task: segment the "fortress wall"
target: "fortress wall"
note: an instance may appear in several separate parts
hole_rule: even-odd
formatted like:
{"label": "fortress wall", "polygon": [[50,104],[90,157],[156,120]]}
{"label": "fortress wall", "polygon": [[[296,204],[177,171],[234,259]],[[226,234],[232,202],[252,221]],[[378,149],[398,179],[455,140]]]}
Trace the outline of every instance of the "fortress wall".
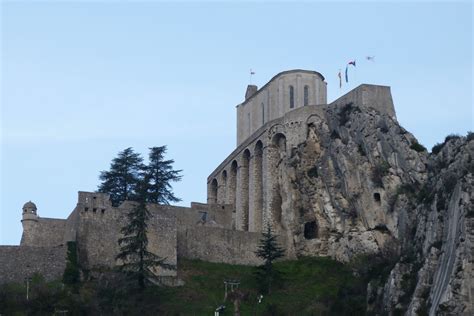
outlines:
{"label": "fortress wall", "polygon": [[62,219],[43,218],[39,218],[35,221],[28,220],[26,224],[24,221],[24,228],[21,241],[21,246],[48,247],[56,246],[63,244],[63,237],[65,232],[66,224],[66,220]]}
{"label": "fortress wall", "polygon": [[219,227],[231,229],[232,219],[232,205],[211,205],[192,202],[192,208],[167,205],[150,205],[149,210],[167,217],[175,217],[176,219],[178,231],[183,227],[194,226],[198,224],[201,224],[204,216],[207,222],[213,221]]}
{"label": "fortress wall", "polygon": [[[86,269],[102,267],[115,267],[118,263],[115,258],[119,251],[118,239],[122,237],[120,230],[126,223],[126,213],[133,207],[133,203],[125,202],[118,208],[108,208],[94,212],[90,210],[86,211],[83,209],[79,211],[79,221],[77,235],[79,258],[80,262]],[[158,212],[151,209],[152,216],[148,224],[149,250],[161,257],[167,258],[167,264],[177,265],[176,247],[177,243],[176,216],[166,209],[162,209]],[[167,270],[159,269],[158,274],[162,276],[176,276],[176,270]]]}
{"label": "fortress wall", "polygon": [[45,279],[49,281],[62,278],[63,273],[66,265],[67,246],[43,247],[13,246],[0,246],[0,284],[14,282],[23,283],[26,277],[30,277],[35,273],[40,273]]}
{"label": "fortress wall", "polygon": [[66,220],[65,230],[64,235],[63,243],[65,244],[69,241],[76,241],[77,233],[77,229],[79,221],[79,209],[77,206],[71,213]]}
{"label": "fortress wall", "polygon": [[375,109],[381,113],[386,114],[396,119],[396,115],[392,97],[391,94],[390,87],[386,86],[372,85],[366,84],[362,84],[334,101],[327,107],[339,107],[351,102],[358,106],[363,106],[370,107]]}
{"label": "fortress wall", "polygon": [[194,259],[198,259],[206,261],[234,264],[254,265],[258,265],[262,263],[260,259],[253,253],[256,251],[261,234],[212,227],[198,226],[186,228],[178,233],[178,256],[181,258]]}

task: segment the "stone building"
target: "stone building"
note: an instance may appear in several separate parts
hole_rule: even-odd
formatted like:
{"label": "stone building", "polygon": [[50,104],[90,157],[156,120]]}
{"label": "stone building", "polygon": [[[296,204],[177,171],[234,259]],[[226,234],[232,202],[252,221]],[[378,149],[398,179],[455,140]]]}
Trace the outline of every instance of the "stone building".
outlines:
{"label": "stone building", "polygon": [[277,231],[285,230],[285,223],[282,219],[282,204],[286,199],[281,195],[288,191],[281,187],[284,183],[278,180],[277,165],[301,143],[305,142],[310,129],[317,123],[325,121],[325,113],[330,108],[336,108],[352,102],[360,107],[375,108],[381,113],[386,113],[395,119],[395,112],[389,86],[362,85],[353,90],[330,104],[327,104],[327,91],[323,76],[317,72],[305,70],[292,70],[279,73],[259,90],[255,85],[248,85],[245,95],[245,101],[237,106],[237,148],[208,176],[208,204],[233,205],[233,214],[232,229],[259,233],[268,222]]}

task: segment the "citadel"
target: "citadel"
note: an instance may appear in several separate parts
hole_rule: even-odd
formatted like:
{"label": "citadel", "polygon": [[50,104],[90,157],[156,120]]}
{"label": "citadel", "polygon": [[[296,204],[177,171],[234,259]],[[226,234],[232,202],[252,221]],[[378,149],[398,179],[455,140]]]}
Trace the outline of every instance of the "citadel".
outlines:
{"label": "citadel", "polygon": [[[294,248],[295,240],[288,240],[290,222],[295,221],[283,212],[292,197],[285,196],[284,183],[280,182],[277,165],[310,134],[315,125],[324,122],[324,111],[351,102],[364,106],[375,106],[377,110],[395,116],[389,87],[362,85],[332,103],[327,105],[327,88],[323,76],[316,71],[300,70],[292,70],[279,73],[259,90],[254,84],[247,87],[244,101],[237,106],[237,147],[207,178],[208,193],[207,204],[192,203],[190,208],[160,205],[148,205],[153,217],[149,231],[150,249],[166,259],[171,264],[177,264],[177,257],[202,259],[207,261],[240,264],[260,264],[254,253],[260,238],[260,233],[266,224],[270,224],[288,250],[288,258],[300,255]],[[124,215],[134,204],[127,201],[117,208],[112,206],[107,194],[92,192],[79,192],[77,204],[67,219],[40,218],[34,202],[27,202],[22,209],[22,218],[23,231],[20,246],[1,247],[1,258],[10,258],[9,262],[2,264],[3,269],[14,271],[13,267],[24,266],[18,273],[0,273],[2,281],[20,280],[26,275],[40,272],[48,278],[60,277],[65,267],[65,244],[69,241],[77,241],[81,266],[86,269],[104,266],[111,267],[116,265],[115,257],[119,250],[117,241],[120,237],[120,229],[124,224]],[[297,241],[307,248],[321,248],[319,235],[324,235],[317,216],[305,216],[296,220],[301,223],[300,229],[305,231],[305,237]],[[162,276],[175,276],[177,271],[159,271]],[[328,255],[323,251],[316,251],[313,255]]]}
{"label": "citadel", "polygon": [[[207,203],[193,203],[188,207],[150,204],[149,245],[151,251],[167,259],[167,263],[177,266],[179,258],[198,259],[213,262],[253,265],[262,263],[254,254],[265,227],[270,226],[286,250],[286,258],[294,259],[303,256],[329,256],[346,263],[356,255],[381,252],[392,244],[402,245],[409,234],[420,237],[425,256],[434,251],[428,245],[445,237],[446,230],[434,228],[438,223],[414,225],[417,216],[408,200],[400,198],[399,188],[403,184],[423,184],[428,180],[427,154],[417,152],[412,146],[418,142],[411,134],[398,125],[390,89],[386,86],[362,84],[329,104],[327,100],[327,85],[323,76],[315,71],[295,69],[278,73],[260,89],[250,84],[245,93],[245,100],[236,106],[237,126],[237,148],[207,177]],[[41,218],[35,204],[27,201],[22,210],[23,235],[19,246],[0,246],[0,283],[23,280],[24,276],[39,272],[47,279],[61,278],[66,264],[66,242],[76,241],[81,268],[85,270],[116,266],[120,228],[124,226],[126,213],[133,207],[133,202],[125,201],[118,207],[113,207],[107,194],[92,192],[79,192],[77,204],[67,219]],[[455,238],[447,241],[443,252],[422,272],[431,276],[433,309],[448,299],[467,303],[465,291],[471,292],[470,277],[445,277],[454,273],[456,266],[467,260],[470,268],[461,270],[472,276],[472,244],[457,245]],[[453,206],[463,212],[464,203],[472,192],[455,196]],[[160,269],[157,274],[163,280],[176,278],[177,271]],[[453,280],[459,280],[464,291],[460,298],[451,293]],[[396,298],[396,279],[389,279],[385,291]],[[416,310],[416,293],[423,291],[429,282],[425,280],[415,291],[410,310]],[[449,228],[469,240],[470,230],[457,226]],[[448,257],[453,255],[456,259],[444,268],[433,268]],[[457,218],[453,225],[469,225]],[[386,166],[377,178],[374,171]],[[384,302],[389,307],[395,302]]]}

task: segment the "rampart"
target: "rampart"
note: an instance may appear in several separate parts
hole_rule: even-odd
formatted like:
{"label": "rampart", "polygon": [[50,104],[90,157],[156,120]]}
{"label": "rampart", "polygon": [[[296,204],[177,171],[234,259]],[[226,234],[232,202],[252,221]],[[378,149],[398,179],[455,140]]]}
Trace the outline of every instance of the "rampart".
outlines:
{"label": "rampart", "polygon": [[44,218],[38,218],[33,225],[30,224],[28,229],[24,230],[22,235],[21,244],[23,246],[46,247],[58,246],[64,243],[63,238],[66,226],[66,220],[62,219]]}
{"label": "rampart", "polygon": [[[81,192],[79,194],[79,202],[74,212],[78,213],[78,220],[76,236],[81,267],[85,269],[91,269],[103,267],[114,267],[122,263],[115,259],[120,249],[118,242],[119,238],[123,237],[121,230],[127,223],[126,214],[135,207],[135,203],[127,201],[121,204],[118,208],[112,207],[106,194]],[[176,266],[177,262],[176,249],[176,216],[166,209],[162,209],[158,212],[154,207],[150,207],[151,218],[148,223],[148,229],[149,251],[154,253],[163,258],[167,258],[165,263]],[[157,273],[161,276],[175,276],[177,271],[158,268]]]}
{"label": "rampart", "polygon": [[48,281],[62,278],[63,273],[66,265],[67,246],[43,247],[17,246],[0,246],[0,284],[12,282],[23,282],[28,277],[32,277],[35,273],[39,273]]}

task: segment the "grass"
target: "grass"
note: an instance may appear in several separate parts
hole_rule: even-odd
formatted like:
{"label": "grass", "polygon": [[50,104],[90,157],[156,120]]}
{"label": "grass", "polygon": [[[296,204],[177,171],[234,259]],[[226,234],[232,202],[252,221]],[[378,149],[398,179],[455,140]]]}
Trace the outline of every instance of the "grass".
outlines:
{"label": "grass", "polygon": [[[160,308],[164,315],[211,315],[216,307],[223,303],[226,305],[226,311],[221,315],[233,315],[233,306],[231,302],[223,302],[224,296],[224,279],[240,279],[240,289],[247,294],[247,299],[242,302],[241,309],[241,315],[265,315],[269,314],[296,315],[308,315],[317,314],[328,315],[341,314],[337,312],[330,312],[335,309],[348,313],[353,310],[365,307],[365,295],[353,289],[360,286],[365,289],[365,284],[353,277],[349,268],[331,259],[319,257],[320,258],[303,258],[297,261],[288,261],[276,263],[275,267],[282,275],[281,280],[272,287],[271,294],[264,296],[261,304],[257,304],[258,288],[254,275],[254,267],[211,263],[194,260],[183,260],[179,262],[181,270],[180,274],[186,283],[183,287],[175,288],[162,288],[159,292],[161,304]],[[344,294],[358,293],[352,296],[352,303]]]}

